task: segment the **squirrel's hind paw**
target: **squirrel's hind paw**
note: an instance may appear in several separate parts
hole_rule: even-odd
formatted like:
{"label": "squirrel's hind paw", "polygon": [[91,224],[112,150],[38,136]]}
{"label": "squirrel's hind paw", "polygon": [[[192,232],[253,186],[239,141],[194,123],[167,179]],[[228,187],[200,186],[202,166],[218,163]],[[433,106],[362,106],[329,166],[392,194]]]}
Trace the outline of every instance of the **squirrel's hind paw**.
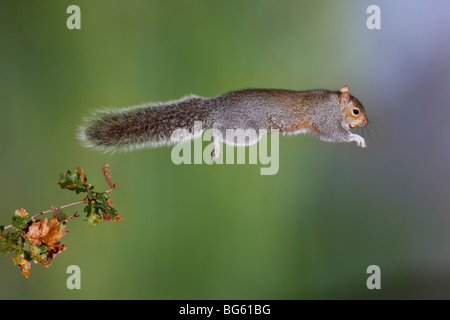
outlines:
{"label": "squirrel's hind paw", "polygon": [[214,151],[212,151],[211,155],[211,159],[212,163],[215,163],[217,160],[219,156],[219,154],[218,154]]}
{"label": "squirrel's hind paw", "polygon": [[211,153],[211,159],[212,163],[215,163],[219,157],[220,153],[220,143],[219,139],[212,135],[212,140],[214,147],[212,152]]}

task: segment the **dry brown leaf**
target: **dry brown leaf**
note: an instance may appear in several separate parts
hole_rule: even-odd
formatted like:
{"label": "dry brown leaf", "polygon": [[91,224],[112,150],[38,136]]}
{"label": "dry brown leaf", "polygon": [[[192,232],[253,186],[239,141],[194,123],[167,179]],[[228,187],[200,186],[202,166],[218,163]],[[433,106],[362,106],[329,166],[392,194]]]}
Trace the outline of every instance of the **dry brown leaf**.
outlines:
{"label": "dry brown leaf", "polygon": [[42,242],[48,245],[58,242],[58,239],[64,235],[60,230],[60,225],[55,217],[48,222],[47,217],[45,219],[33,222],[28,231],[26,235],[31,242],[32,246],[39,246]]}
{"label": "dry brown leaf", "polygon": [[50,229],[47,225],[47,223],[48,219],[46,218],[43,220],[38,220],[32,223],[32,225],[30,226],[26,236],[31,242],[32,246],[37,246],[41,244],[43,236],[47,235]]}
{"label": "dry brown leaf", "polygon": [[55,217],[53,219],[49,221],[48,228],[49,226],[49,232],[45,235],[42,237],[42,241],[46,244],[50,244],[58,242],[58,239],[62,237],[64,235],[63,234],[60,230],[60,225]]}
{"label": "dry brown leaf", "polygon": [[114,217],[114,221],[117,222],[120,220],[124,220],[123,219],[120,215],[116,215],[118,216]]}
{"label": "dry brown leaf", "polygon": [[85,183],[85,176],[83,168],[80,166],[78,166],[76,167],[80,175],[80,179],[83,184]]}
{"label": "dry brown leaf", "polygon": [[102,171],[105,178],[105,179],[110,186],[113,186],[113,182],[112,184],[111,180],[110,172],[109,168],[109,164],[106,164],[106,165],[102,167]]}
{"label": "dry brown leaf", "polygon": [[51,265],[51,261],[58,255],[65,251],[67,248],[66,246],[61,244],[60,242],[55,242],[57,243],[47,244],[47,252],[48,252],[47,256],[47,260],[44,262],[38,262],[42,265],[47,268]]}

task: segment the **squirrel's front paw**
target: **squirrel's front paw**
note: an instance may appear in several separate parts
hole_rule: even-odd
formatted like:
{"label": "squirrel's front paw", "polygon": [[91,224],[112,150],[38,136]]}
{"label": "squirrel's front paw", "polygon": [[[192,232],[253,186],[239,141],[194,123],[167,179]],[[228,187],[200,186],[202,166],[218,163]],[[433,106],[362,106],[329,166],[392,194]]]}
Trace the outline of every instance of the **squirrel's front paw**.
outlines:
{"label": "squirrel's front paw", "polygon": [[352,138],[352,140],[356,142],[358,147],[362,148],[367,149],[367,146],[365,142],[365,139],[358,135],[354,134]]}
{"label": "squirrel's front paw", "polygon": [[364,149],[367,149],[367,146],[364,139],[361,140],[363,141],[357,141],[357,146],[358,146]]}

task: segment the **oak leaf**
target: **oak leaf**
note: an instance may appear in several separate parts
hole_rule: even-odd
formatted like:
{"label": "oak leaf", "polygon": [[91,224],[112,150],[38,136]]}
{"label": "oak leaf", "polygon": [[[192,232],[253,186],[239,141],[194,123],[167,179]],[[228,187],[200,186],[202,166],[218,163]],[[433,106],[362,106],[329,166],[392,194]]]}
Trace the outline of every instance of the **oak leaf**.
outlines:
{"label": "oak leaf", "polygon": [[64,235],[63,234],[60,229],[60,224],[59,224],[57,219],[53,217],[53,219],[49,221],[48,228],[49,226],[49,231],[46,235],[42,237],[42,242],[43,242],[48,245],[51,244],[58,242],[58,239],[62,237]]}
{"label": "oak leaf", "polygon": [[30,274],[30,272],[29,270],[31,267],[31,263],[27,260],[25,259],[23,254],[18,255],[20,256],[13,257],[13,260],[15,265],[19,265],[21,272],[27,279]]}
{"label": "oak leaf", "polygon": [[86,179],[83,168],[79,166],[76,167],[80,175],[81,182],[84,184],[86,180]]}
{"label": "oak leaf", "polygon": [[107,165],[103,166],[102,169],[103,174],[107,183],[111,186],[113,186],[113,183],[111,181],[111,177],[108,163]]}
{"label": "oak leaf", "polygon": [[39,263],[45,267],[47,268],[51,265],[51,261],[58,255],[65,251],[68,248],[64,245],[63,245],[59,242],[54,242],[56,243],[48,244],[47,245],[47,260],[43,262],[37,261]]}
{"label": "oak leaf", "polygon": [[33,222],[28,231],[26,235],[31,242],[33,246],[37,246],[43,243],[48,244],[46,245],[52,244],[58,242],[58,239],[64,235],[60,230],[60,225],[55,217],[48,222],[47,217],[45,219]]}

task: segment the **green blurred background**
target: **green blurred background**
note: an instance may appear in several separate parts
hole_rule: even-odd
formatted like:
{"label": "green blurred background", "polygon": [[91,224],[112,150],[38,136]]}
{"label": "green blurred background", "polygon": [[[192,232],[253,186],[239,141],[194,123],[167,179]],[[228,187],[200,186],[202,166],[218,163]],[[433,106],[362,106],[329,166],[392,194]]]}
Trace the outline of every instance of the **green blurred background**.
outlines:
{"label": "green blurred background", "polygon": [[[137,1],[1,1],[0,6],[0,102],[1,106],[0,223],[7,224],[15,209],[23,207],[34,213],[80,198],[56,185],[59,173],[82,164],[92,184],[103,185],[101,167],[109,162],[113,180],[121,186],[111,196],[124,221],[103,223],[91,229],[80,218],[70,222],[68,235],[61,240],[69,248],[55,259],[49,270],[33,264],[30,279],[24,279],[10,257],[0,257],[0,299],[309,299],[450,298],[450,271],[448,196],[450,70],[448,60],[450,49],[450,3],[443,1],[423,2],[415,1],[209,1],[203,0]],[[82,148],[76,139],[76,129],[83,116],[98,107],[116,107],[176,99],[190,93],[210,97],[232,90],[257,87],[301,90],[323,88],[336,90],[345,84],[361,100],[374,127],[365,133],[369,150],[361,150],[354,144],[323,143],[313,136],[288,136],[280,138],[280,169],[275,176],[260,176],[260,165],[173,165],[170,148],[150,149],[137,152],[112,155]],[[366,8],[375,2],[381,7],[381,30],[366,29]],[[381,268],[381,290],[366,289],[366,268],[373,263]],[[81,290],[66,289],[66,268],[73,264],[81,267]],[[67,8],[72,3],[81,7],[81,30],[66,29]]]}

